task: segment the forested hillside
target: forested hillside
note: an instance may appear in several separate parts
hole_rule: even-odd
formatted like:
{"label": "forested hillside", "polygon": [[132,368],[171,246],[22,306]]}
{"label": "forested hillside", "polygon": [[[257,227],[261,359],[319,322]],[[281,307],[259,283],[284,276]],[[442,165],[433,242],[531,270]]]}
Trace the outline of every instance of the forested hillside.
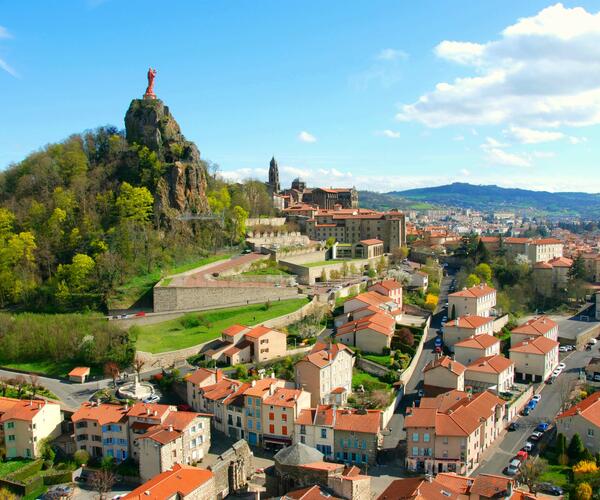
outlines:
{"label": "forested hillside", "polygon": [[[227,184],[207,172],[207,165],[192,142],[186,141],[168,110],[159,100],[146,106],[146,101],[134,100],[128,113],[127,131],[104,127],[71,136],[61,143],[49,145],[0,173],[0,307],[24,310],[57,312],[105,309],[107,301],[119,286],[139,274],[146,274],[213,253],[222,246],[236,244],[241,240],[248,215],[270,214],[272,207],[264,185],[256,180],[240,184]],[[204,220],[188,220],[190,214],[207,215]]]}

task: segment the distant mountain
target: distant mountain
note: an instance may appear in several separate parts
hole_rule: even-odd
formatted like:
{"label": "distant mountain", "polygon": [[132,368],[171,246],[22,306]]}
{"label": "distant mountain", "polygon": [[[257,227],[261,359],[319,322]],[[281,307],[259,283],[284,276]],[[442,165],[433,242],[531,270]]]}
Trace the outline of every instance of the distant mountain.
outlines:
{"label": "distant mountain", "polygon": [[447,185],[391,192],[382,194],[368,192],[360,193],[361,207],[385,208],[385,206],[394,206],[394,200],[400,208],[405,208],[418,203],[476,209],[477,210],[504,210],[509,209],[523,212],[552,215],[577,215],[585,217],[600,217],[600,194],[593,194],[578,192],[558,192],[554,193],[512,188],[504,188],[493,185],[474,185],[466,183],[455,183]]}

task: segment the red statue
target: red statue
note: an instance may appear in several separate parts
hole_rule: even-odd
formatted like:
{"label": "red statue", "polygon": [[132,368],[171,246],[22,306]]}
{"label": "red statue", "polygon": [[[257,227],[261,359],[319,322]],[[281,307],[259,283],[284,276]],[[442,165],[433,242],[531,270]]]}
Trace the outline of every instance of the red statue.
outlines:
{"label": "red statue", "polygon": [[145,98],[156,98],[156,95],[154,94],[153,87],[155,77],[157,73],[156,69],[154,69],[150,67],[147,74],[148,84],[148,86],[144,95]]}

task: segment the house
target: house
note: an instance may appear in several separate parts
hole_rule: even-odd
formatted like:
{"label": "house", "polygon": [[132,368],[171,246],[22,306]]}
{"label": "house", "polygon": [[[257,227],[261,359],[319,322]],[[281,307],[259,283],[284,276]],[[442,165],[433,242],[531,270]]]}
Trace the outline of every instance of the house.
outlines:
{"label": "house", "polygon": [[141,479],[145,481],[171,468],[177,463],[191,465],[202,460],[208,452],[210,445],[210,421],[211,415],[193,412],[177,411],[173,406],[136,403],[127,414],[130,436],[129,441],[132,445],[132,456],[139,462]]}
{"label": "house", "polygon": [[584,253],[581,254],[584,265],[585,271],[585,276],[587,280],[593,283],[600,281],[600,254],[596,253]]}
{"label": "house", "polygon": [[[344,303],[344,316],[346,319],[341,321],[342,323],[354,319],[358,319],[363,315],[357,315],[358,312],[371,308],[367,314],[377,310],[382,312],[386,312],[394,317],[400,317],[402,313],[402,307],[388,296],[379,293],[375,291],[367,291],[356,296],[348,300]],[[336,327],[341,322],[337,317]]]}
{"label": "house", "polygon": [[537,496],[518,489],[515,480],[507,477],[488,474],[480,474],[474,477],[463,476],[453,473],[440,473],[435,476],[427,478],[422,477],[395,479],[376,500],[444,500],[448,499],[465,500],[489,500],[493,499],[514,500],[534,500]]}
{"label": "house", "polygon": [[510,348],[510,360],[515,363],[515,373],[520,376],[523,380],[540,381],[548,379],[558,363],[559,359],[558,351],[559,343],[544,336],[539,336],[529,340],[525,340],[516,344]]}
{"label": "house", "polygon": [[534,264],[538,262],[545,262],[563,256],[563,242],[554,238],[542,238],[536,239],[521,237],[508,237],[503,239],[503,245],[506,250],[506,255],[513,259],[519,256],[523,256],[530,264]]}
{"label": "house", "polygon": [[423,370],[424,376],[423,381],[425,394],[433,396],[451,390],[464,391],[464,378],[465,367],[460,363],[447,356],[441,356],[427,363]]}
{"label": "house", "polygon": [[295,422],[302,410],[310,408],[311,397],[310,393],[300,389],[295,389],[282,387],[278,387],[270,394],[265,397],[262,401],[262,408],[263,430],[262,441],[264,446],[269,448],[276,449],[292,444],[294,431]]}
{"label": "house", "polygon": [[61,433],[61,423],[63,418],[60,405],[42,400],[22,400],[4,397],[0,397],[0,448],[4,448],[7,458],[35,458],[39,456],[39,447],[42,441],[47,438],[52,439],[58,437]]}
{"label": "house", "polygon": [[555,420],[556,422],[557,432],[563,433],[567,438],[570,441],[575,434],[579,434],[585,447],[593,454],[600,452],[600,392],[594,393],[557,416]]}
{"label": "house", "polygon": [[85,383],[86,379],[90,374],[90,367],[75,367],[69,372],[68,376],[70,381],[78,383]]}
{"label": "house", "polygon": [[489,317],[491,310],[496,306],[496,290],[485,284],[479,284],[467,289],[467,288],[448,295],[448,309],[450,318],[454,318],[462,316],[476,316]]}
{"label": "house", "polygon": [[112,457],[118,462],[126,460],[130,455],[128,422],[127,415],[129,408],[125,405],[106,403],[85,402],[76,410],[71,419],[74,425],[74,436],[77,448],[87,451],[92,458]]}
{"label": "house", "polygon": [[263,410],[263,400],[274,393],[277,388],[286,386],[286,381],[270,377],[252,381],[250,387],[243,392],[244,402],[244,422],[246,439],[251,446],[263,446],[263,435],[264,429]]}
{"label": "house", "polygon": [[124,496],[123,499],[132,500],[164,500],[168,499],[187,500],[212,500],[216,498],[214,477],[211,471],[204,469],[180,464],[176,464],[172,469],[163,472],[154,477]]}
{"label": "house", "polygon": [[381,410],[374,410],[336,409],[334,420],[334,454],[336,460],[340,460],[347,464],[374,464],[377,458],[378,451],[381,447],[383,441],[380,424],[381,420]]}
{"label": "house", "polygon": [[204,353],[206,358],[231,365],[252,362],[257,363],[279,357],[285,356],[287,349],[287,334],[262,325],[251,327],[237,324],[229,327],[222,332],[221,340],[213,347]]}
{"label": "house", "polygon": [[589,378],[593,378],[596,376],[600,376],[600,358],[598,357],[593,357],[588,363],[585,368],[586,376]]}
{"label": "house", "polygon": [[543,336],[554,341],[558,341],[558,335],[559,333],[558,324],[546,316],[541,316],[529,320],[512,330],[511,331],[510,341],[512,346],[522,342],[526,340],[530,340],[540,336]]}
{"label": "house", "polygon": [[332,259],[370,259],[381,258],[384,254],[384,242],[377,239],[370,239],[352,243],[335,243],[332,248]]}
{"label": "house", "polygon": [[486,334],[482,334],[469,337],[454,344],[455,360],[465,365],[468,365],[478,358],[500,354],[500,340],[492,335]]}
{"label": "house", "polygon": [[402,307],[402,285],[395,280],[391,279],[386,279],[388,280],[383,280],[369,287],[367,291],[374,291],[382,295],[386,296],[401,307]]}
{"label": "house", "polygon": [[334,434],[335,406],[331,405],[319,405],[315,408],[310,408],[302,410],[296,419],[294,424],[295,428],[294,433],[294,443],[299,442],[315,448],[323,454],[326,459],[333,460],[334,456]]}
{"label": "house", "polygon": [[424,471],[428,473],[453,472],[468,474],[476,468],[484,451],[492,444],[502,431],[505,412],[505,402],[489,391],[482,392],[474,395],[468,394],[463,396],[457,391],[451,391],[457,395],[449,399],[439,396],[432,401],[437,407],[432,407],[427,400],[424,407],[411,408],[405,419],[404,427],[407,434],[407,452],[406,467],[412,471]]}
{"label": "house", "polygon": [[337,327],[336,339],[343,344],[356,347],[367,353],[381,354],[385,351],[390,348],[392,338],[395,332],[396,320],[388,314],[383,312],[376,312],[371,314],[349,322]]}
{"label": "house", "polygon": [[514,362],[506,358],[500,354],[495,354],[478,358],[466,367],[465,376],[465,384],[472,387],[475,390],[491,390],[497,393],[505,392],[509,391],[514,384],[515,367]]}
{"label": "house", "polygon": [[338,497],[332,495],[329,490],[318,485],[314,485],[303,488],[291,491],[284,495],[280,497],[280,500],[311,500],[323,498],[327,498],[329,500],[343,500],[342,498]]}
{"label": "house", "polygon": [[335,404],[339,406],[345,405],[348,396],[352,391],[352,372],[355,360],[353,351],[343,344],[325,344],[321,342],[317,342],[306,356],[297,362],[295,366],[295,379],[297,386],[311,393],[311,408],[323,404]]}
{"label": "house", "polygon": [[566,289],[569,282],[569,272],[574,261],[565,257],[557,257],[545,262],[538,262],[533,265],[533,282],[535,291],[545,296],[551,296]]}
{"label": "house", "polygon": [[418,289],[425,293],[428,287],[428,281],[429,275],[422,271],[416,270],[410,274],[410,283],[408,284],[408,288],[413,289]]}
{"label": "house", "polygon": [[455,319],[449,320],[444,326],[443,338],[445,344],[449,349],[453,350],[454,345],[458,342],[467,338],[484,334],[493,335],[494,320],[490,317],[476,316],[461,316]]}

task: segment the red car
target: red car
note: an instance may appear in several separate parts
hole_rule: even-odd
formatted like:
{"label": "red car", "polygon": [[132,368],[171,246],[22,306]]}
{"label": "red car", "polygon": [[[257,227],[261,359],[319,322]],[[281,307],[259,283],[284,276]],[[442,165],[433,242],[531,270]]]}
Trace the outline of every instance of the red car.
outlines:
{"label": "red car", "polygon": [[442,348],[440,346],[436,346],[435,349],[435,353],[440,353],[442,352]]}
{"label": "red car", "polygon": [[516,454],[516,458],[520,460],[522,462],[528,459],[528,454],[526,451],[522,450],[521,450]]}
{"label": "red car", "polygon": [[134,315],[137,317],[142,317],[146,315],[146,313],[142,311],[140,312],[138,312]]}

